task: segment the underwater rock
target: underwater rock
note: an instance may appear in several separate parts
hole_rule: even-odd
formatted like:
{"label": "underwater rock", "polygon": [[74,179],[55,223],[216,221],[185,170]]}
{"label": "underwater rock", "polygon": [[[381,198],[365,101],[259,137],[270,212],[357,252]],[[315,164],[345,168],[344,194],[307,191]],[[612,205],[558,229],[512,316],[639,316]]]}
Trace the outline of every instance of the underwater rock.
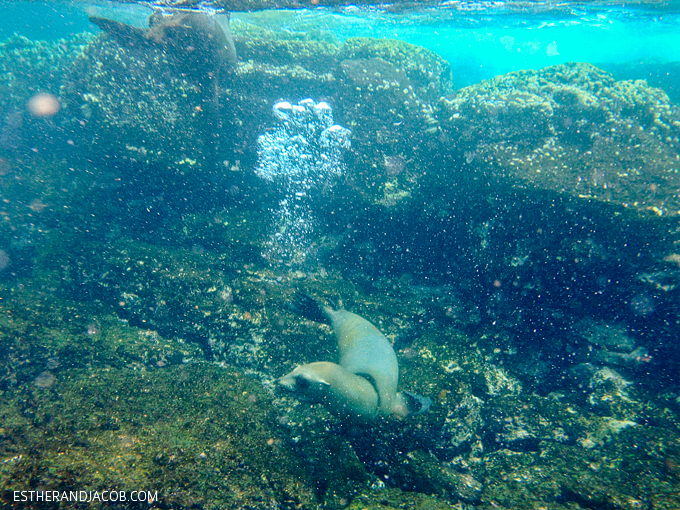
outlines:
{"label": "underwater rock", "polygon": [[[115,250],[96,249],[90,240],[77,265],[53,249],[53,283],[89,299],[118,302],[118,314],[151,328],[156,320],[190,341],[186,327],[216,341],[213,352],[231,366],[241,364],[258,383],[232,370],[209,364],[184,363],[176,358],[154,358],[156,350],[181,343],[171,335],[139,335],[139,344],[130,343],[144,360],[108,368],[98,355],[92,366],[69,370],[45,352],[41,363],[23,367],[22,389],[27,386],[35,396],[21,418],[30,420],[28,441],[45,451],[44,461],[55,467],[72,466],[67,475],[75,480],[90,480],[84,467],[95,460],[113,468],[105,480],[92,482],[126,487],[131,477],[148,473],[173,480],[168,503],[187,506],[203,501],[184,481],[199,479],[219,491],[227,483],[244,483],[241,493],[214,494],[226,506],[259,498],[268,501],[297,496],[303,509],[319,501],[338,507],[379,501],[402,502],[425,498],[432,505],[453,505],[460,501],[517,508],[550,504],[561,510],[577,499],[607,494],[611,501],[651,498],[665,503],[675,496],[660,483],[665,475],[665,458],[676,459],[677,453],[657,446],[676,440],[675,406],[670,400],[658,407],[628,392],[628,400],[613,386],[614,374],[602,372],[587,391],[598,401],[582,403],[580,394],[542,397],[520,388],[512,378],[516,363],[495,352],[494,342],[504,341],[479,330],[469,336],[449,323],[444,326],[421,312],[431,295],[447,296],[449,292],[404,285],[376,300],[351,283],[328,275],[253,271],[227,256],[155,247],[117,241]],[[313,407],[269,396],[272,373],[282,374],[296,362],[317,360],[321,352],[330,354],[325,327],[295,320],[268,302],[282,303],[303,282],[316,292],[332,287],[348,305],[371,317],[388,336],[395,338],[405,387],[437,396],[431,410],[416,421],[377,426],[372,432],[339,426],[321,406]],[[67,430],[89,430],[78,437],[96,437],[98,442],[64,457],[60,442],[44,448],[44,442],[64,421],[70,415]],[[116,348],[121,330],[110,330],[117,321],[114,316],[91,327],[89,316],[73,324],[83,328],[82,339]],[[276,448],[295,459],[266,473],[273,486],[240,478],[242,472],[262,474],[262,448]],[[18,480],[43,468],[40,458],[34,464],[9,462],[6,466]],[[25,325],[44,323],[47,306],[40,306],[26,320]],[[49,388],[39,388],[33,382],[46,370],[56,377]],[[115,463],[110,451],[134,455],[135,471],[125,462]],[[183,420],[163,420],[149,399],[162,404],[163,416],[184,416]],[[74,309],[61,310],[52,319],[57,327]],[[180,447],[162,442],[175,436],[184,438]],[[163,434],[144,435],[148,422]],[[308,503],[308,487],[316,488],[314,503]],[[55,336],[55,330],[43,330],[34,337]],[[72,417],[90,415],[90,422],[79,422]],[[5,404],[20,396],[5,394]],[[19,302],[14,294],[1,302]],[[295,491],[287,482],[297,476]],[[58,391],[64,400],[50,401]],[[61,411],[66,400],[74,407]],[[73,271],[64,273],[64,267],[73,264]],[[620,507],[634,509],[632,502]],[[230,463],[237,456],[242,464]]]}
{"label": "underwater rock", "polygon": [[69,125],[73,131],[75,145],[82,151],[92,153],[95,158],[113,161],[120,160],[134,164],[160,165],[157,172],[190,173],[215,164],[214,139],[207,135],[211,129],[216,129],[218,121],[214,114],[214,93],[206,91],[190,77],[173,71],[173,65],[161,47],[131,48],[122,46],[110,38],[100,37],[91,44],[79,59],[75,61],[60,97],[70,113]]}
{"label": "underwater rock", "polygon": [[83,150],[89,150],[113,162],[120,160],[159,166],[155,170],[160,174],[189,174],[204,170],[222,170],[223,154],[235,141],[223,131],[229,129],[230,116],[223,111],[236,59],[235,49],[227,15],[198,12],[173,11],[169,14],[158,11],[149,20],[150,29],[142,29],[109,19],[91,16],[90,20],[104,30],[105,34],[97,38],[72,65],[60,96],[69,109],[69,118],[65,124],[72,130],[73,144]]}
{"label": "underwater rock", "polygon": [[424,48],[399,41],[352,38],[346,41],[339,54],[339,64],[336,75],[341,85],[338,89],[337,108],[341,110],[349,128],[353,130],[353,138],[357,149],[354,163],[355,169],[348,177],[348,186],[368,204],[399,208],[398,203],[408,203],[422,176],[415,165],[406,164],[401,172],[395,173],[388,163],[390,157],[427,161],[431,156],[431,149],[439,145],[427,131],[431,126],[433,109],[440,97],[451,92],[451,73],[449,64],[435,53]]}
{"label": "underwater rock", "polygon": [[491,172],[515,185],[554,191],[587,200],[599,201],[661,216],[680,214],[680,200],[675,192],[680,184],[680,168],[677,163],[680,152],[680,112],[663,91],[650,87],[643,81],[617,81],[608,73],[586,63],[569,63],[533,71],[518,71],[470,86],[442,99],[437,108],[436,117],[452,157],[468,164],[477,172]]}
{"label": "underwater rock", "polygon": [[479,503],[484,487],[482,483],[472,475],[468,473],[460,473],[448,467],[442,465],[434,455],[425,453],[421,451],[414,451],[407,455],[411,469],[407,479],[402,483],[418,488],[419,492],[432,494],[445,495],[450,501],[463,501],[469,504]]}
{"label": "underwater rock", "polygon": [[[73,65],[60,97],[69,109],[69,123],[77,146],[113,158],[166,166],[175,172],[188,173],[198,172],[227,161],[227,168],[239,160],[253,157],[251,150],[253,133],[261,133],[270,122],[267,105],[286,99],[293,102],[308,97],[323,98],[341,114],[342,124],[358,132],[361,150],[356,152],[364,172],[369,171],[382,182],[391,182],[385,190],[388,203],[406,193],[402,182],[417,176],[408,170],[397,174],[385,167],[386,156],[406,158],[391,147],[402,145],[417,148],[427,139],[421,128],[433,103],[450,89],[450,69],[447,63],[435,54],[422,48],[397,41],[350,39],[341,46],[322,41],[285,40],[274,34],[264,33],[261,38],[235,35],[240,61],[233,63],[226,59],[229,79],[196,79],[199,74],[212,71],[211,63],[187,58],[192,68],[182,61],[183,52],[166,51],[167,41],[182,25],[171,20],[164,29],[132,29],[111,20],[95,20],[117,36],[98,38]],[[352,177],[352,188],[368,197],[373,193],[362,173]],[[214,94],[208,91],[207,82],[218,86],[219,105],[215,105]],[[161,42],[155,43],[157,31]],[[168,145],[169,138],[178,142]]]}
{"label": "underwater rock", "polygon": [[[80,304],[63,297],[48,295],[39,296],[24,289],[13,288],[2,285],[0,289],[0,313],[3,317],[2,326],[4,333],[0,334],[0,348],[9,354],[5,359],[5,370],[0,377],[0,391],[13,389],[29,383],[39,387],[49,387],[57,383],[72,370],[88,367],[99,369],[110,368],[140,370],[150,370],[183,364],[189,361],[204,358],[200,346],[175,338],[164,337],[151,329],[133,327],[121,320],[109,306],[98,304]],[[64,317],[72,317],[65,324]]]}
{"label": "underwater rock", "polygon": [[[0,412],[7,420],[3,422],[2,436],[14,438],[11,445],[5,440],[0,450],[3,457],[16,459],[2,466],[5,474],[0,484],[3,504],[17,508],[23,507],[9,501],[12,485],[29,488],[31,479],[40,476],[42,491],[62,491],[66,487],[86,487],[90,490],[150,491],[161,505],[174,508],[279,508],[283,507],[314,508],[319,503],[311,470],[297,454],[285,428],[279,424],[270,398],[260,385],[237,371],[204,363],[190,363],[181,366],[149,371],[93,367],[65,372],[51,388],[27,388],[10,394],[4,391]],[[105,508],[106,504],[94,502],[92,508]]]}
{"label": "underwater rock", "polygon": [[631,352],[635,347],[635,341],[624,326],[597,322],[588,319],[584,319],[575,326],[575,332],[579,334],[585,339],[593,344],[602,348],[618,352]]}
{"label": "underwater rock", "polygon": [[[77,34],[67,40],[51,41],[32,41],[25,37],[16,35],[0,42],[0,156],[10,162],[16,159],[34,155],[33,148],[40,147],[42,151],[55,157],[72,153],[72,148],[67,145],[70,134],[63,129],[64,118],[69,116],[70,112],[64,110],[59,98],[61,85],[68,81],[73,64],[83,53],[92,39],[91,34]],[[47,94],[52,102],[51,109],[52,114],[61,107],[61,112],[53,116],[34,115],[29,109],[32,99],[39,98],[40,93]]]}
{"label": "underwater rock", "polygon": [[574,332],[585,340],[582,350],[581,356],[590,360],[590,363],[607,366],[617,366],[626,369],[635,369],[653,360],[645,347],[636,345],[635,340],[624,326],[620,324],[609,324],[598,322],[585,318],[574,326]]}
{"label": "underwater rock", "polygon": [[[343,240],[326,267],[306,272],[265,269],[260,255],[266,234],[261,210],[231,210],[208,199],[226,191],[201,172],[206,139],[203,92],[156,48],[142,52],[99,39],[78,58],[61,90],[62,109],[53,121],[73,125],[78,153],[64,165],[9,163],[0,178],[7,195],[0,246],[11,259],[3,286],[0,337],[8,353],[3,388],[3,437],[18,438],[24,443],[3,442],[5,480],[103,487],[132,486],[147,478],[169,484],[167,506],[210,506],[192,487],[214,487],[215,505],[265,507],[363,506],[454,505],[463,500],[485,508],[674,507],[677,499],[677,392],[654,393],[649,386],[677,381],[676,357],[653,354],[663,360],[633,378],[606,365],[637,352],[623,336],[592,333],[598,350],[610,357],[575,366],[583,385],[577,392],[564,383],[573,352],[588,341],[571,328],[586,314],[598,314],[602,323],[645,326],[638,340],[676,354],[677,294],[677,247],[667,251],[677,228],[661,205],[618,208],[619,194],[610,201],[577,196],[584,185],[522,178],[532,168],[504,153],[509,146],[540,152],[541,164],[556,170],[570,153],[567,173],[594,163],[587,151],[637,171],[630,193],[640,193],[650,165],[673,169],[674,143],[658,136],[675,118],[660,94],[639,83],[614,82],[589,66],[573,65],[509,75],[450,96],[433,110],[448,81],[439,58],[410,45],[350,40],[344,49],[330,44],[249,41],[234,74],[245,86],[233,88],[235,131],[217,126],[225,155],[243,154],[243,165],[232,164],[239,177],[255,168],[256,136],[270,125],[271,105],[282,98],[327,97],[338,120],[354,130],[346,182],[328,203],[320,232]],[[295,364],[333,355],[322,326],[298,323],[269,303],[282,303],[301,283],[314,292],[334,291],[394,339],[405,386],[437,397],[432,409],[415,423],[381,427],[374,435],[338,427],[325,410],[270,397],[259,385],[230,369],[184,361],[201,357],[246,369],[266,387]],[[135,210],[182,210],[182,214],[130,228]],[[269,446],[285,451],[284,473],[267,470]],[[41,243],[23,263],[17,246],[33,244],[52,228],[54,244]],[[248,206],[274,199],[252,177]],[[173,175],[200,173],[200,179],[152,180],[170,167]],[[28,44],[11,53],[13,66],[36,49]],[[659,161],[632,160],[637,149],[646,159],[657,150],[665,155]],[[651,222],[627,224],[636,212],[650,213]],[[54,304],[60,294],[92,305]],[[421,487],[437,493],[441,498],[401,492]],[[666,199],[666,190],[649,188],[649,200]],[[111,467],[96,474],[91,465]],[[14,446],[30,453],[17,457]]]}

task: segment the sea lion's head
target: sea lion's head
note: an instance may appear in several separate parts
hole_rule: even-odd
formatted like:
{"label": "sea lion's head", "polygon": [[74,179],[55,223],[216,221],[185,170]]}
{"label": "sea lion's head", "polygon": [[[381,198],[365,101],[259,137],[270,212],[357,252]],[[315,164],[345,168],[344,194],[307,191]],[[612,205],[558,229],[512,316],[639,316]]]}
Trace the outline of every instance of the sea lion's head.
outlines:
{"label": "sea lion's head", "polygon": [[294,395],[299,400],[310,403],[321,403],[328,395],[331,385],[330,381],[327,380],[323,366],[325,362],[318,362],[299,366],[291,372],[277,380],[278,386]]}
{"label": "sea lion's head", "polygon": [[338,364],[329,362],[316,362],[299,366],[294,370],[278,380],[279,387],[288,391],[299,400],[310,403],[321,403],[332,413],[344,418],[356,420],[373,419],[377,416],[379,399],[376,390],[368,379],[350,372]]}

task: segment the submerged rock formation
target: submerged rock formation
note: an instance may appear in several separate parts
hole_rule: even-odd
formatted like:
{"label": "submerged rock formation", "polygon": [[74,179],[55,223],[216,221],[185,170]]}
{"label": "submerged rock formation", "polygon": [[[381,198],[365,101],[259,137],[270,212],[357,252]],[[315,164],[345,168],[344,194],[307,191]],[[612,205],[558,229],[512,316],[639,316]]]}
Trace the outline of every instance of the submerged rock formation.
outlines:
{"label": "submerged rock formation", "polygon": [[[661,92],[640,82],[622,82],[585,63],[510,74],[452,92],[447,63],[433,53],[400,42],[351,39],[342,44],[237,33],[238,61],[222,90],[218,122],[207,122],[205,88],[158,47],[132,48],[105,37],[58,46],[13,39],[0,54],[5,80],[0,104],[5,128],[0,163],[1,198],[0,250],[11,262],[0,270],[0,343],[7,363],[0,379],[4,489],[17,480],[51,489],[84,485],[94,488],[133,487],[159,479],[165,506],[330,507],[532,507],[671,508],[677,499],[678,463],[679,262],[677,109]],[[295,364],[334,355],[324,327],[296,321],[281,305],[298,289],[335,295],[376,324],[394,344],[405,385],[435,400],[430,412],[407,423],[379,423],[369,430],[351,430],[318,407],[303,406],[266,390]],[[285,98],[290,104],[309,97],[332,104],[335,122],[352,129],[353,139],[332,192],[308,205],[319,218],[314,257],[300,267],[272,266],[260,256],[268,238],[268,206],[280,199],[257,176],[257,138],[271,125],[271,105]],[[44,85],[60,96],[61,110],[50,119],[29,119],[24,104]],[[285,461],[271,467],[270,452]]]}
{"label": "submerged rock formation", "polygon": [[680,215],[680,160],[680,112],[660,89],[651,88],[643,81],[615,81],[610,74],[584,63],[571,63],[533,71],[521,71],[502,76],[468,87],[442,99],[437,106],[439,128],[452,157],[464,163],[476,172],[492,174],[514,186],[548,190],[587,200],[597,200],[663,216]]}

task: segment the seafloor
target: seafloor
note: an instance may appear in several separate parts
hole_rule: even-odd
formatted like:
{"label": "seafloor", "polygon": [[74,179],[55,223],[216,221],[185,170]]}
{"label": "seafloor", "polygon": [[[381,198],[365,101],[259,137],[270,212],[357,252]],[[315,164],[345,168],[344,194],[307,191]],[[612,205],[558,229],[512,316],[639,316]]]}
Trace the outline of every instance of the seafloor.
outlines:
{"label": "seafloor", "polygon": [[[680,221],[680,111],[664,92],[641,81],[620,81],[587,62],[508,74],[454,91],[449,64],[428,50],[391,40],[351,39],[343,44],[312,37],[298,38],[235,25],[237,62],[217,84],[208,70],[191,73],[162,46],[125,46],[109,36],[79,36],[53,44],[16,37],[0,44],[0,354],[0,482],[4,508],[66,508],[66,503],[14,502],[13,490],[156,490],[160,499],[138,508],[346,508],[620,510],[680,508]],[[435,401],[422,416],[355,425],[274,390],[274,381],[300,363],[336,358],[329,328],[296,318],[284,305],[300,289],[371,319],[392,341],[400,361],[401,385]],[[345,152],[346,174],[308,199],[315,233],[308,239],[279,243],[281,190],[256,176],[258,136],[273,127],[272,104],[308,98],[331,104],[335,122],[352,130],[351,148]],[[52,118],[31,116],[25,105],[39,91],[56,95],[62,108]]]}

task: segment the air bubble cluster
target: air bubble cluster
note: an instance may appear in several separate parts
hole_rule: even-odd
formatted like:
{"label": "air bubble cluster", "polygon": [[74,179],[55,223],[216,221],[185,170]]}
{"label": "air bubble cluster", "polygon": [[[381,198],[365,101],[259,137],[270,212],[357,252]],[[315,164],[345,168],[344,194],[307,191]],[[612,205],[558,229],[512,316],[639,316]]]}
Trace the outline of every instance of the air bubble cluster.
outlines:
{"label": "air bubble cluster", "polygon": [[328,191],[346,170],[343,158],[345,152],[350,146],[351,131],[333,122],[332,108],[325,102],[316,103],[311,99],[304,99],[295,105],[283,100],[274,104],[273,111],[276,123],[272,129],[258,137],[258,165],[255,171],[259,177],[271,183],[283,196],[274,210],[275,230],[270,240],[266,257],[271,259],[304,261],[315,227],[314,204],[323,191]]}

